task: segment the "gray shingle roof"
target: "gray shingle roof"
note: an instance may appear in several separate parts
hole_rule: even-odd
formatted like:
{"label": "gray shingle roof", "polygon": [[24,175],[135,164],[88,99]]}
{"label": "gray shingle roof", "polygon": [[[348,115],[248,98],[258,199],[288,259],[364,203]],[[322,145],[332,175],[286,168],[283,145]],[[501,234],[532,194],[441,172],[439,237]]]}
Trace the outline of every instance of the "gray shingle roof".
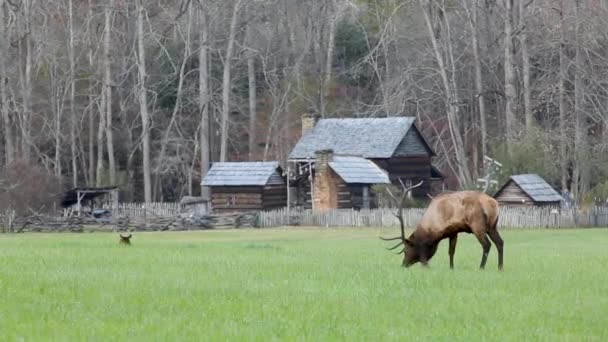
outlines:
{"label": "gray shingle roof", "polygon": [[318,122],[313,129],[307,132],[298,142],[290,154],[289,159],[298,159],[315,158],[315,151],[326,149],[332,149],[336,154],[360,156],[366,158],[390,158],[399,144],[415,121],[415,117],[393,117],[389,118],[367,118],[357,119],[353,118],[341,119],[323,119]]}
{"label": "gray shingle roof", "polygon": [[515,175],[511,176],[511,180],[512,180],[529,196],[536,202],[552,202],[561,201],[562,198],[559,193],[550,186],[543,178],[536,174],[524,174],[520,175]]}
{"label": "gray shingle roof", "polygon": [[266,184],[271,176],[278,168],[278,162],[274,161],[272,162],[222,162],[214,163],[209,171],[202,181],[202,186],[262,186]]}
{"label": "gray shingle roof", "polygon": [[335,156],[329,164],[331,168],[335,172],[348,184],[358,183],[361,184],[386,184],[390,183],[389,178],[385,171],[384,171],[373,162],[359,157],[343,156]]}

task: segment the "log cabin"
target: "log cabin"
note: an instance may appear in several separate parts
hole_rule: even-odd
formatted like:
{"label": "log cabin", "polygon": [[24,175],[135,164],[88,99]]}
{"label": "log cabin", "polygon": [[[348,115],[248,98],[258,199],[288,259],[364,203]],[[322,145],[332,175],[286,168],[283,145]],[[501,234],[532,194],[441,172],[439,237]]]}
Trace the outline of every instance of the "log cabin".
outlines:
{"label": "log cabin", "polygon": [[444,190],[444,178],[439,169],[432,164],[432,159],[436,154],[416,125],[416,117],[362,118],[322,119],[317,122],[313,116],[304,114],[302,118],[302,136],[288,157],[291,193],[293,193],[294,205],[311,208],[310,199],[315,192],[310,190],[314,183],[316,158],[316,151],[332,150],[335,156],[349,156],[362,158],[373,162],[387,173],[391,183],[397,184],[401,182],[414,184],[424,180],[423,185],[413,190],[413,198],[429,200],[428,195],[433,195]]}
{"label": "log cabin", "polygon": [[522,207],[541,206],[560,206],[562,198],[560,194],[546,182],[543,178],[536,174],[512,175],[507,182],[497,191],[494,197],[502,206]]}
{"label": "log cabin", "polygon": [[212,213],[242,212],[277,209],[287,205],[287,193],[286,182],[281,168],[277,161],[271,162],[222,162],[214,163],[202,181],[202,185],[210,188],[211,198],[210,207]]}

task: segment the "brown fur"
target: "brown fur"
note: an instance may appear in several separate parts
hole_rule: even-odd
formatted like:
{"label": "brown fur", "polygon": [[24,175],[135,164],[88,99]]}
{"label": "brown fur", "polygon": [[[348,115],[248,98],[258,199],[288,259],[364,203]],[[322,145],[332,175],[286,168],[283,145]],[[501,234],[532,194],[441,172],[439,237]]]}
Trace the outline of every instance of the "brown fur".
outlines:
{"label": "brown fur", "polygon": [[444,239],[448,238],[450,242],[449,248],[450,268],[453,268],[453,260],[458,234],[462,232],[474,234],[482,245],[483,251],[480,268],[484,269],[491,246],[490,240],[495,243],[498,253],[498,267],[501,271],[503,267],[503,241],[497,230],[498,214],[498,202],[491,197],[483,193],[474,191],[462,191],[443,194],[433,199],[414,232],[408,238],[404,238],[405,247],[403,265],[408,267],[418,262],[426,265],[436,252],[439,242]]}
{"label": "brown fur", "polygon": [[123,234],[119,234],[120,238],[119,244],[131,245],[130,240],[132,236],[131,234],[130,234],[126,236],[121,235]]}

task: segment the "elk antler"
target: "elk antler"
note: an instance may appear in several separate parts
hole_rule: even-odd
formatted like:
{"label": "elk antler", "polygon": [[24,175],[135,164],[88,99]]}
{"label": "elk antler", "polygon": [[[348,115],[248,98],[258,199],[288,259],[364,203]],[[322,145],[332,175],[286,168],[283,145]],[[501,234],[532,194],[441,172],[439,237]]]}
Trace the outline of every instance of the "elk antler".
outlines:
{"label": "elk antler", "polygon": [[402,188],[402,192],[399,197],[395,196],[388,188],[387,191],[390,196],[394,201],[398,202],[398,211],[395,215],[399,221],[400,225],[400,231],[401,235],[393,238],[387,238],[381,237],[379,238],[385,241],[401,240],[398,244],[394,246],[386,249],[389,250],[393,250],[403,245],[404,247],[401,251],[396,254],[400,254],[405,252],[405,246],[408,240],[405,236],[405,231],[403,215],[403,208],[405,204],[405,200],[409,191],[422,185],[424,181],[421,181],[415,185],[408,187],[407,188],[400,178],[399,181]]}

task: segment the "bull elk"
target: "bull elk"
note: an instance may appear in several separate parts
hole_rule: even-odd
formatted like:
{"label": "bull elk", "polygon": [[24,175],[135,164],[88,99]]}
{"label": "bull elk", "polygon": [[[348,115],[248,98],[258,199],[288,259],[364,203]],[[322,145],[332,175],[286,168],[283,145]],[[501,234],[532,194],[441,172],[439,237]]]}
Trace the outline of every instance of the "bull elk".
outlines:
{"label": "bull elk", "polygon": [[[407,239],[405,236],[403,214],[403,207],[405,196],[410,190],[421,185],[422,181],[416,185],[407,188],[402,184],[403,191],[401,195],[397,217],[400,223],[401,236],[390,238],[380,238],[386,241],[401,240],[398,244],[388,249],[393,250],[401,246],[404,248],[397,254],[404,253],[403,266],[409,267],[420,261],[425,266],[435,253],[440,241],[449,238],[449,250],[450,268],[454,269],[454,256],[458,234],[462,232],[474,234],[482,246],[483,251],[480,268],[484,269],[491,246],[490,239],[494,242],[498,252],[498,269],[503,270],[503,241],[497,230],[498,214],[498,204],[496,200],[482,192],[472,191],[461,191],[441,194],[433,198],[415,230]],[[395,195],[388,193],[395,199]]]}

